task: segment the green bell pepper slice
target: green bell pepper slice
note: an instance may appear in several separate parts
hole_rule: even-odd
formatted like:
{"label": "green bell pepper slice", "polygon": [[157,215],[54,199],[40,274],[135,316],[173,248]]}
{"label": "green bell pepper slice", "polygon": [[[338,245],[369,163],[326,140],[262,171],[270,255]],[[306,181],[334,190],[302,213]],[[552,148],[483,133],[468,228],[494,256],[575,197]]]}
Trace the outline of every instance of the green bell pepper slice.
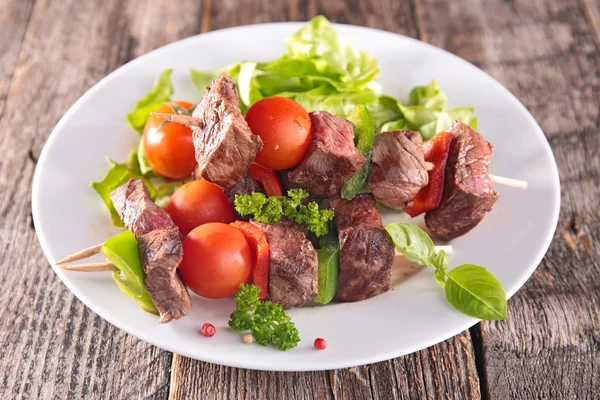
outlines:
{"label": "green bell pepper slice", "polygon": [[346,118],[355,125],[355,140],[357,149],[366,159],[365,163],[356,174],[343,185],[341,192],[341,197],[350,200],[359,192],[364,185],[367,179],[371,160],[371,154],[374,142],[375,130],[373,122],[370,113],[365,105],[360,105]]}
{"label": "green bell pepper slice", "polygon": [[101,251],[104,256],[118,268],[113,273],[113,279],[120,289],[123,292],[135,300],[144,310],[155,314],[159,314],[144,286],[144,273],[141,262],[135,237],[131,232],[127,231],[115,236],[107,240],[102,246]]}
{"label": "green bell pepper slice", "polygon": [[313,300],[318,303],[326,304],[332,301],[335,296],[337,289],[337,283],[339,271],[339,251],[340,249],[338,240],[335,234],[329,234],[320,239],[320,247],[317,251],[319,265],[318,276],[319,289],[318,294]]}

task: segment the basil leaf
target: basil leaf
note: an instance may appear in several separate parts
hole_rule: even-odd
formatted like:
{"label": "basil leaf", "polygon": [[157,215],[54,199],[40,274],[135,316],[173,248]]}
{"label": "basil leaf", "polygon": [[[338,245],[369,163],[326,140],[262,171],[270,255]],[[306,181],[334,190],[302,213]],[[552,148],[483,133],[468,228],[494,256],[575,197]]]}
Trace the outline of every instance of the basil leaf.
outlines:
{"label": "basil leaf", "polygon": [[149,93],[136,103],[133,111],[125,116],[129,125],[140,134],[142,134],[144,127],[149,116],[164,103],[169,101],[173,93],[173,88],[171,82],[172,69],[169,69],[162,71],[153,89]]}
{"label": "basil leaf", "polygon": [[445,285],[445,291],[447,300],[458,310],[466,314],[480,319],[491,320],[502,320],[506,318],[507,312],[507,303],[506,294],[500,282],[485,268],[477,265],[469,264],[465,264],[453,269],[446,275],[448,279]]}
{"label": "basil leaf", "polygon": [[385,228],[390,235],[396,247],[404,256],[407,260],[426,266],[434,266],[434,257],[436,257],[434,244],[430,237],[421,229],[414,225],[402,222],[396,222],[388,225]]}

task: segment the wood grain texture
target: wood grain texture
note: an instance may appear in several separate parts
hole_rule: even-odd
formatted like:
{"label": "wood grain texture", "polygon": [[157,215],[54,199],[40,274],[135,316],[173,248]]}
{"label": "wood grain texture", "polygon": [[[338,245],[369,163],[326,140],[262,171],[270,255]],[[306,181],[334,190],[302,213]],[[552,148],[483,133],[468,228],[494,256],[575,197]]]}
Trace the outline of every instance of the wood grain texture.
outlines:
{"label": "wood grain texture", "polygon": [[225,367],[193,360],[177,355],[173,357],[170,399],[363,399],[422,399],[457,398],[470,399],[479,398],[479,382],[476,372],[471,340],[468,331],[449,340],[425,350],[408,356],[370,365],[332,371],[312,372],[264,372]]}
{"label": "wood grain texture", "polygon": [[[600,3],[595,0],[351,0],[293,0],[289,1],[245,0],[181,0],[177,2],[103,1],[0,0],[0,227],[0,398],[39,398],[306,399],[487,398],[491,399],[570,398],[597,398],[600,391],[600,147]],[[39,247],[31,220],[30,189],[35,163],[48,133],[71,104],[89,87],[122,64],[161,45],[201,32],[243,24],[307,19],[322,13],[333,21],[380,28],[418,38],[444,48],[480,66],[511,90],[529,109],[548,136],[559,166],[563,196],[559,226],[550,251],[532,278],[509,303],[509,318],[503,322],[488,322],[440,344],[408,356],[368,366],[325,372],[303,373],[259,372],[219,366],[169,354],[134,338],[109,325],[75,299],[51,271]]]}
{"label": "wood grain texture", "polygon": [[[550,1],[540,0],[524,2],[440,1],[418,1],[425,19],[426,35],[429,41],[477,64],[489,72],[516,95],[532,113],[550,140],[559,167],[562,190],[562,207],[558,228],[548,254],[534,275],[509,303],[509,318],[503,322],[483,322],[480,326],[484,395],[491,399],[574,398],[597,398],[600,393],[600,234],[600,117],[600,43],[598,39],[598,19],[600,3],[592,1]],[[434,6],[449,16],[442,21],[431,11]]]}
{"label": "wood grain texture", "polygon": [[190,13],[184,17],[175,7],[143,7],[142,2],[103,1],[99,2],[61,1],[63,2],[2,0],[0,15],[1,34],[0,98],[2,102],[0,127],[0,280],[0,398],[125,398],[168,397],[171,354],[139,341],[108,324],[89,310],[66,289],[50,268],[39,247],[31,219],[30,203],[32,174],[41,148],[52,128],[72,103],[94,83],[127,61],[160,45],[191,35],[198,30],[193,9],[199,17],[200,9],[195,1],[180,2]]}

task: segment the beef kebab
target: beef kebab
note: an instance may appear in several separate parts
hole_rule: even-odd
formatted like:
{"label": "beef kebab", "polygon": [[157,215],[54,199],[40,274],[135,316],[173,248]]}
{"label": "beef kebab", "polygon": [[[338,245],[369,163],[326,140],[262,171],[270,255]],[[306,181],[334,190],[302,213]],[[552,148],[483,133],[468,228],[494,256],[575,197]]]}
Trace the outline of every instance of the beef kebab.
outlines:
{"label": "beef kebab", "polygon": [[291,187],[298,187],[306,189],[311,195],[323,197],[331,197],[339,195],[341,189],[344,183],[354,176],[366,161],[365,157],[358,152],[354,143],[354,125],[345,119],[333,115],[325,111],[317,111],[309,113],[311,121],[310,142],[305,158],[287,175]]}
{"label": "beef kebab", "polygon": [[[446,161],[443,193],[439,205],[434,209],[426,213],[425,220],[427,226],[433,235],[442,240],[450,240],[465,234],[476,226],[492,208],[499,196],[493,189],[493,182],[523,189],[527,187],[525,182],[495,176],[488,173],[489,165],[493,152],[493,146],[466,124],[456,120],[447,131],[452,134],[448,157]],[[380,133],[375,140],[372,156],[373,165],[369,177],[369,185],[375,198],[385,206],[400,210],[409,204],[418,191],[428,185],[427,172],[431,167],[424,159],[423,143],[419,132],[405,131]]]}
{"label": "beef kebab", "polygon": [[154,115],[168,121],[181,123],[193,127],[193,141],[195,149],[195,155],[198,166],[194,174],[196,179],[203,179],[216,184],[225,190],[232,188],[242,180],[246,174],[250,165],[263,145],[263,141],[256,135],[252,133],[240,109],[238,93],[234,82],[227,76],[223,75],[213,81],[196,107],[191,117],[183,115],[154,113]]}
{"label": "beef kebab", "polygon": [[[187,289],[177,274],[177,268],[183,256],[182,241],[179,229],[173,222],[169,214],[153,202],[143,181],[133,179],[111,192],[111,198],[116,209],[127,229],[133,233],[137,241],[141,261],[145,275],[144,285],[160,315],[159,323],[166,323],[174,319],[178,319],[186,315],[191,307],[191,302]],[[58,262],[59,265],[85,258],[100,252],[101,244],[68,257]],[[112,270],[116,267],[103,263],[78,266],[64,266],[63,269],[92,271]]]}
{"label": "beef kebab", "polygon": [[339,198],[334,199],[331,204],[335,214],[340,246],[340,268],[336,298],[341,301],[360,301],[381,294],[391,288],[392,270],[392,265],[395,253],[395,247],[384,227],[373,196],[369,194],[359,194],[351,200]]}
{"label": "beef kebab", "polygon": [[279,303],[286,309],[302,306],[316,297],[318,293],[318,261],[317,254],[312,244],[306,237],[301,227],[293,221],[283,219],[275,224],[268,224],[251,221],[265,233],[269,246],[269,264],[268,299],[274,302]]}

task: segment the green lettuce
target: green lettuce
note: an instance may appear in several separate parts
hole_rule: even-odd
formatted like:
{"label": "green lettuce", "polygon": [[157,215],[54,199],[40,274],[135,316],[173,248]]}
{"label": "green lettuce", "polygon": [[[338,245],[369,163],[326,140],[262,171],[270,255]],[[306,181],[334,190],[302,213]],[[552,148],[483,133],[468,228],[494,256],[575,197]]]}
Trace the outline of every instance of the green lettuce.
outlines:
{"label": "green lettuce", "polygon": [[415,87],[410,93],[408,102],[404,105],[392,97],[381,94],[381,88],[375,79],[380,70],[375,58],[351,45],[345,38],[336,33],[330,22],[324,16],[318,16],[306,23],[298,32],[287,38],[287,51],[279,58],[266,62],[245,61],[236,63],[214,71],[191,70],[191,79],[195,86],[202,90],[209,86],[211,80],[223,74],[228,75],[236,82],[240,96],[240,104],[243,112],[260,99],[271,96],[281,96],[290,98],[298,102],[308,111],[323,110],[347,119],[357,106],[364,105],[368,108],[376,132],[407,129],[420,131],[426,141],[436,133],[447,128],[457,119],[475,128],[477,123],[472,107],[458,107],[447,110],[447,98],[435,80],[428,85]]}
{"label": "green lettuce", "polygon": [[397,105],[401,118],[384,123],[381,129],[383,131],[390,131],[402,129],[415,130],[420,132],[424,140],[428,140],[437,133],[446,129],[455,121],[458,120],[469,125],[475,130],[477,127],[477,119],[474,115],[474,107],[457,107],[450,109],[446,109],[447,103],[447,96],[441,91],[437,82],[434,79],[428,86],[417,86],[411,90],[408,103],[404,105],[398,102]]}
{"label": "green lettuce", "polygon": [[[307,111],[324,110],[342,117],[348,116],[358,105],[365,104],[375,107],[379,105],[380,86],[373,80],[379,71],[378,63],[370,54],[360,51],[335,32],[330,22],[325,17],[319,16],[310,21],[295,34],[287,38],[287,52],[277,59],[267,62],[248,61],[236,63],[214,71],[191,70],[191,79],[194,85],[201,90],[205,90],[211,80],[223,74],[227,75],[235,81],[239,91],[241,107],[244,112],[253,104],[264,97],[279,96],[291,98],[303,105]],[[398,115],[387,115],[391,119]]]}
{"label": "green lettuce", "polygon": [[151,113],[160,107],[164,103],[170,100],[173,93],[173,88],[171,82],[172,69],[168,69],[161,72],[151,92],[150,92],[137,102],[132,112],[126,115],[126,119],[130,127],[142,135],[145,124]]}
{"label": "green lettuce", "polygon": [[131,179],[143,179],[147,187],[149,192],[152,197],[156,196],[156,191],[153,185],[146,179],[144,179],[140,169],[137,153],[132,152],[129,157],[127,163],[118,163],[107,157],[110,168],[105,177],[100,181],[91,183],[93,188],[103,200],[110,213],[112,221],[114,226],[120,228],[124,227],[120,217],[116,211],[109,194],[114,190],[127,182]]}

